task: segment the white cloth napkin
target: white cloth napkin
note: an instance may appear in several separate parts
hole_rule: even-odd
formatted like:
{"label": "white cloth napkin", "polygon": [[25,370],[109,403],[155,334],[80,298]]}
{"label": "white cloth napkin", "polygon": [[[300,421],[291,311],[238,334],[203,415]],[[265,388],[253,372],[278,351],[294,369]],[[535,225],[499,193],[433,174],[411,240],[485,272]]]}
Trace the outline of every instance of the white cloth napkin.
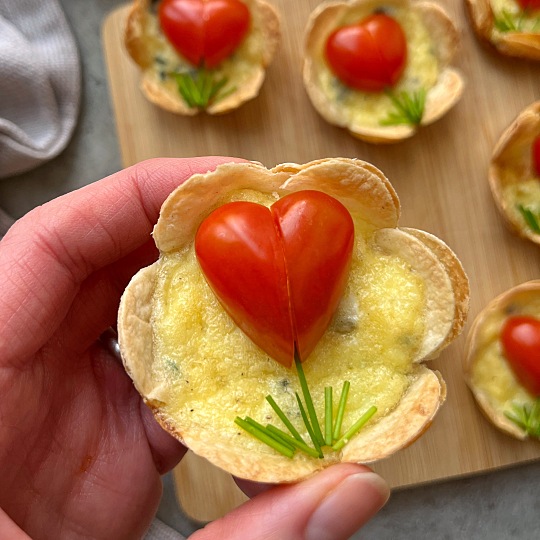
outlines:
{"label": "white cloth napkin", "polygon": [[67,21],[57,0],[0,0],[0,178],[10,176],[27,171],[58,155],[65,147],[71,136],[77,120],[80,102],[81,76],[77,47]]}

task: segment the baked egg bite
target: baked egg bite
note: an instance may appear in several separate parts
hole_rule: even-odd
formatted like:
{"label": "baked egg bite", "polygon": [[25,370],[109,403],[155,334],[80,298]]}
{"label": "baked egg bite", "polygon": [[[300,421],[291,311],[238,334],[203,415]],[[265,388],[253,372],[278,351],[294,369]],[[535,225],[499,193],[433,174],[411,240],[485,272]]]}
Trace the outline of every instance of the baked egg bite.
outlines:
{"label": "baked egg bite", "polygon": [[[226,164],[204,175],[196,175],[174,191],[164,203],[153,234],[161,255],[158,261],[135,275],[122,297],[118,319],[119,341],[125,369],[162,426],[197,454],[238,477],[265,482],[295,482],[337,462],[369,462],[384,458],[413,442],[430,425],[446,394],[446,386],[440,374],[423,365],[425,360],[436,357],[461,331],[467,314],[469,291],[467,277],[457,257],[444,242],[427,232],[397,226],[400,209],[396,193],[384,175],[368,162],[333,157],[301,165],[287,163],[269,170],[253,163]],[[311,393],[313,406],[322,421],[325,409],[325,388],[332,387],[336,394],[330,417],[337,417],[339,392],[346,381],[351,384],[343,420],[343,434],[369,410],[373,413],[362,429],[338,445],[321,444],[320,456],[297,451],[291,456],[283,455],[239,427],[235,420],[243,417],[285,429],[266,396],[271,396],[305,442],[310,444],[310,433],[299,409],[297,396],[304,392],[295,366],[285,367],[256,345],[235,323],[210,287],[195,253],[194,240],[203,223],[212,218],[213,212],[232,202],[249,202],[268,207],[292,194],[301,196],[308,191],[323,192],[342,204],[351,217],[355,228],[351,261],[341,298],[324,334],[301,365]]]}
{"label": "baked egg bite", "polygon": [[540,280],[534,280],[519,285],[503,293],[488,304],[477,317],[471,327],[466,343],[466,361],[465,368],[466,380],[481,410],[494,425],[507,434],[522,440],[531,437],[540,438]]}
{"label": "baked egg bite", "polygon": [[420,125],[428,125],[440,118],[457,103],[463,93],[464,79],[460,72],[450,65],[459,44],[458,30],[442,8],[435,3],[404,0],[353,0],[348,2],[325,2],[312,12],[306,28],[303,79],[306,90],[316,110],[329,123],[345,128],[354,136],[372,143],[388,143],[400,141],[413,135]]}
{"label": "baked egg bite", "polygon": [[485,42],[492,46],[502,54],[514,57],[520,57],[535,60],[540,60],[540,3],[536,0],[466,0],[470,20],[477,35]]}
{"label": "baked egg bite", "polygon": [[166,110],[183,115],[194,115],[202,111],[212,114],[221,114],[235,109],[245,102],[256,97],[264,81],[266,68],[272,59],[280,40],[280,18],[274,7],[263,0],[209,0],[197,2],[186,0],[134,0],[128,16],[124,39],[127,51],[142,70],[141,88],[144,95],[153,103]]}
{"label": "baked egg bite", "polygon": [[496,204],[507,225],[514,233],[535,243],[540,245],[540,100],[524,109],[504,132],[501,136],[493,152],[489,170],[489,183]]}

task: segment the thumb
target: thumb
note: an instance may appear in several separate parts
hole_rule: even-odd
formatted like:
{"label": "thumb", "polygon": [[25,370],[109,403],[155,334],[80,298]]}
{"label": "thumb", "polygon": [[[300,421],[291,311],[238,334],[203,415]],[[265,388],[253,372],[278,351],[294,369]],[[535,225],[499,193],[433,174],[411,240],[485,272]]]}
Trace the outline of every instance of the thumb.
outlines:
{"label": "thumb", "polygon": [[224,517],[211,523],[190,537],[190,540],[213,540],[217,538],[231,540],[242,540],[246,538],[272,540],[346,540],[372,517],[386,502],[389,496],[389,488],[383,479],[364,466],[352,464],[340,464],[328,468],[309,479],[298,484],[277,486],[259,495],[236,509]]}

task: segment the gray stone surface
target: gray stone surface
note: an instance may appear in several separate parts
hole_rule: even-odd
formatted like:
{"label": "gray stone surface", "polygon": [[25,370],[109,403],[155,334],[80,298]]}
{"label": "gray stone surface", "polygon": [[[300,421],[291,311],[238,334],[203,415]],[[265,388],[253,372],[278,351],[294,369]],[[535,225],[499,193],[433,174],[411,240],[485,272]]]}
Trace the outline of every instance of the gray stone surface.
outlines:
{"label": "gray stone surface", "polygon": [[[377,539],[505,540],[510,539],[528,540],[540,538],[540,462],[476,477],[423,486],[394,493],[385,509],[354,538]],[[114,0],[61,0],[79,44],[83,67],[83,98],[80,119],[74,138],[62,155],[36,170],[16,177],[0,181],[0,205],[14,216],[19,217],[37,205],[108,175],[121,168],[118,145],[108,91],[100,35],[103,17],[121,2]],[[166,482],[166,497],[160,509],[160,518],[180,529],[185,526],[175,500],[169,477]]]}

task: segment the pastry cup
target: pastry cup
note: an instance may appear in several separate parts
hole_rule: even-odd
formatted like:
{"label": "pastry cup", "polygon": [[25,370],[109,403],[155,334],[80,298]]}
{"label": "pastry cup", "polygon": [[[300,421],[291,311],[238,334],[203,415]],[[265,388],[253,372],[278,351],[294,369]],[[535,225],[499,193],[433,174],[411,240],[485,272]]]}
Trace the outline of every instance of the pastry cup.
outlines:
{"label": "pastry cup", "polygon": [[[540,136],[540,100],[525,108],[504,132],[496,145],[491,159],[489,171],[489,183],[496,204],[506,224],[514,233],[535,243],[540,245],[540,234],[536,232],[529,226],[518,208],[520,198],[525,196],[530,190],[536,186],[540,187],[540,182],[533,172],[532,155],[532,144],[535,138]],[[540,207],[540,193],[529,195],[534,198]]]}
{"label": "pastry cup", "polygon": [[[160,29],[154,4],[151,0],[135,0],[128,15],[124,38],[125,46],[130,56],[142,70],[141,89],[144,95],[154,104],[173,113],[192,116],[200,112],[199,108],[189,106],[182,97],[174,80],[168,75],[168,71],[193,72],[194,68],[173,48]],[[273,58],[281,37],[279,15],[274,7],[263,0],[243,0],[250,10],[251,18],[250,30],[239,47],[231,57],[223,61],[215,70],[218,77],[227,77],[227,84],[224,88],[224,97],[210,104],[203,110],[210,114],[221,114],[231,111],[257,96],[264,81],[267,67]],[[166,64],[158,62],[157,58],[165,58]]]}
{"label": "pastry cup", "polygon": [[528,434],[508,418],[504,412],[511,412],[512,402],[520,405],[533,403],[534,399],[520,384],[505,359],[499,341],[500,332],[508,316],[527,315],[536,317],[540,316],[540,280],[533,280],[509,289],[494,299],[481,311],[472,324],[466,341],[465,352],[465,375],[466,381],[473,394],[477,404],[488,420],[504,433],[521,440],[528,439]]}
{"label": "pastry cup", "polygon": [[[536,32],[528,31],[502,31],[496,27],[496,17],[491,0],[465,0],[470,19],[473,27],[477,35],[486,43],[492,46],[502,54],[509,56],[525,58],[535,60],[540,60],[540,27]],[[516,13],[519,8],[517,4],[515,4]]]}
{"label": "pastry cup", "polygon": [[[347,129],[353,136],[372,143],[392,143],[411,137],[418,129],[417,125],[384,126],[379,123],[383,119],[372,116],[359,118],[354,116],[356,107],[348,107],[338,100],[326,89],[329,85],[325,81],[330,79],[332,86],[338,85],[340,92],[359,92],[372,105],[372,95],[345,87],[332,73],[324,57],[324,48],[328,37],[337,27],[362,19],[380,9],[386,10],[400,22],[414,18],[415,27],[411,29],[408,24],[403,25],[409,46],[407,66],[395,90],[416,90],[414,80],[422,70],[417,67],[421,62],[418,51],[425,50],[425,43],[411,45],[411,40],[415,39],[419,28],[430,43],[428,48],[432,48],[431,65],[437,65],[436,72],[428,76],[424,114],[419,125],[428,125],[442,117],[459,101],[464,89],[464,79],[460,72],[450,65],[459,46],[459,34],[453,22],[441,7],[434,3],[405,0],[352,0],[322,3],[311,15],[306,28],[303,80],[306,90],[315,108],[327,122]],[[380,93],[377,99],[382,99],[389,111],[392,106],[391,99]]]}
{"label": "pastry cup", "polygon": [[[426,232],[398,227],[399,201],[391,185],[378,169],[362,161],[338,158],[315,161],[304,165],[282,164],[270,170],[252,163],[222,165],[206,175],[196,175],[174,191],[165,202],[153,233],[161,259],[135,275],[122,297],[118,319],[119,341],[125,368],[162,427],[199,455],[238,477],[264,482],[293,482],[309,476],[335,462],[370,462],[384,458],[410,444],[428,428],[446,396],[446,386],[439,373],[426,367],[423,362],[438,355],[462,330],[468,309],[469,284],[459,260],[443,241]],[[378,341],[378,326],[369,326],[378,314],[369,314],[367,295],[359,304],[354,279],[363,277],[351,269],[347,291],[333,321],[310,357],[303,364],[317,408],[324,385],[332,378],[342,383],[348,377],[377,372],[373,386],[365,389],[376,400],[377,387],[385,392],[399,380],[391,400],[341,451],[328,453],[322,460],[297,453],[292,459],[282,456],[234,425],[235,417],[250,414],[245,403],[254,401],[265,421],[274,413],[265,403],[265,395],[282,390],[279,399],[294,399],[294,373],[260,351],[228,318],[220,304],[215,300],[197,269],[192,273],[173,273],[172,282],[163,272],[162,261],[190,260],[195,234],[200,224],[213,209],[234,197],[275,200],[289,193],[309,189],[322,190],[342,202],[352,214],[357,235],[353,266],[366,264],[368,256],[384,263],[382,269],[396,260],[407,283],[419,283],[418,321],[404,308],[394,309],[393,319],[381,316],[381,332],[401,336],[382,348],[370,367],[362,366],[362,347],[366,347],[354,332],[370,331]],[[171,350],[177,356],[172,370],[167,367],[171,358],[160,357],[163,320],[156,310],[159,304],[172,311],[175,326],[182,324],[176,315],[199,310],[190,320],[190,331],[174,328],[179,334]],[[173,309],[175,299],[160,300],[161,283],[173,283],[185,289],[174,292],[181,300],[196,295],[192,308]],[[348,411],[358,418],[372,398],[364,395],[351,383]],[[381,299],[391,307],[407,301],[407,290],[391,281]],[[391,348],[404,346],[403,368],[390,367]],[[215,312],[226,330],[216,336],[214,320],[204,319]],[[201,281],[200,293],[194,294],[194,280]],[[339,354],[340,361],[327,360],[333,354]],[[373,292],[367,284],[362,294],[368,295]],[[203,399],[190,398],[201,390]],[[374,311],[383,309],[376,301]],[[179,349],[191,347],[189,354]]]}

